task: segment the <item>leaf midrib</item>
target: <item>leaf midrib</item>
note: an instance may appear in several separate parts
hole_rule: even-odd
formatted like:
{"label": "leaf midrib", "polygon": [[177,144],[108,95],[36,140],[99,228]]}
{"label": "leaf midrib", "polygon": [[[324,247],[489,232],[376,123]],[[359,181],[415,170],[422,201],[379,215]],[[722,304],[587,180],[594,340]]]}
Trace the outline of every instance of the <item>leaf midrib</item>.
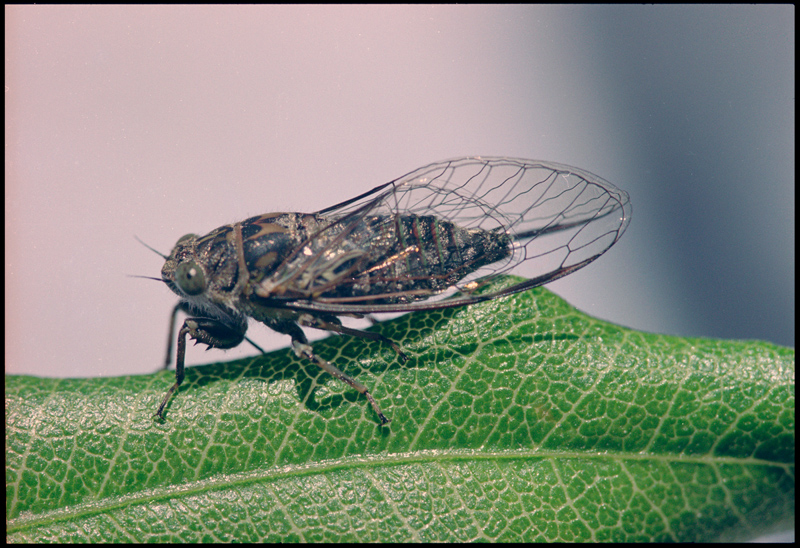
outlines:
{"label": "leaf midrib", "polygon": [[101,499],[70,507],[37,514],[22,515],[7,522],[7,532],[12,532],[49,523],[107,513],[113,510],[147,502],[155,502],[212,491],[222,488],[233,488],[260,482],[319,475],[344,470],[393,467],[398,465],[487,461],[505,461],[535,459],[572,459],[591,460],[654,461],[673,463],[692,463],[709,465],[732,464],[743,466],[763,466],[780,468],[787,474],[791,473],[792,463],[778,463],[755,458],[721,457],[707,455],[695,457],[676,455],[655,455],[639,453],[625,453],[608,452],[593,454],[574,451],[543,451],[533,450],[482,452],[467,450],[450,451],[425,450],[406,454],[385,454],[368,457],[349,457],[307,464],[291,464],[271,469],[228,475],[176,485],[146,489],[141,492],[112,499]]}

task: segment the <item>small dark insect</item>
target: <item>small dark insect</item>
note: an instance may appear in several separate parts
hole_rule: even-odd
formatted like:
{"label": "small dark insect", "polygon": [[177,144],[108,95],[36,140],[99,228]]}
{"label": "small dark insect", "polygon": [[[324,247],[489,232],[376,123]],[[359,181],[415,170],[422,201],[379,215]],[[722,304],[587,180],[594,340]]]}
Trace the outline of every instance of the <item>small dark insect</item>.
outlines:
{"label": "small dark insect", "polygon": [[[155,412],[160,419],[171,396],[183,381],[186,336],[218,349],[237,347],[246,337],[248,316],[291,338],[294,351],[366,396],[383,425],[389,422],[366,387],[315,354],[301,327],[308,327],[380,341],[391,345],[403,362],[406,358],[398,346],[379,334],[343,327],[337,315],[361,317],[371,313],[416,311],[468,305],[523,291],[561,278],[596,260],[620,238],[630,221],[631,209],[628,194],[597,176],[580,169],[554,163],[510,158],[472,157],[433,163],[349,200],[315,213],[269,213],[215,229],[203,237],[191,234],[180,237],[161,270],[162,279],[181,299],[173,311],[172,324],[179,309],[189,314],[177,336],[176,380]],[[523,263],[532,267],[535,277],[499,291],[477,294],[479,288]]]}

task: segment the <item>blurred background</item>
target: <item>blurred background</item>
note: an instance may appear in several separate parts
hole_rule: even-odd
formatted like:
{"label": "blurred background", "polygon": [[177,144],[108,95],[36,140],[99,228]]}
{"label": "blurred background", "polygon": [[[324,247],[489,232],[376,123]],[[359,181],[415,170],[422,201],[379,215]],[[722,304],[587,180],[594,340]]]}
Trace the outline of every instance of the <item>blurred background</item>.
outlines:
{"label": "blurred background", "polygon": [[[153,372],[163,360],[169,311],[176,299],[164,285],[127,275],[159,276],[163,260],[134,240],[134,235],[166,254],[185,232],[203,232],[268,211],[316,211],[432,162],[456,156],[497,155],[549,160],[581,167],[630,192],[634,219],[622,240],[596,263],[548,287],[590,314],[636,329],[679,335],[764,340],[794,346],[794,6],[731,6],[191,6],[6,6],[5,14],[6,372],[58,376],[116,375]],[[245,345],[229,353],[188,351],[189,364],[254,353]],[[255,326],[249,336],[269,348],[287,346],[288,338]]]}
{"label": "blurred background", "polygon": [[[634,220],[622,240],[596,263],[548,287],[591,315],[641,330],[678,335],[763,340],[794,346],[795,7],[791,6],[581,6],[5,6],[5,221],[6,373],[60,377],[107,376],[154,372],[162,362],[173,295],[163,284],[127,275],[159,276],[163,260],[134,240],[134,235],[166,254],[185,232],[205,233],[221,225],[270,211],[317,211],[437,160],[466,155],[511,156],[567,163],[595,173],[631,193]],[[256,353],[244,345],[226,354],[189,349],[187,364],[205,363]],[[248,335],[268,349],[287,346],[288,338],[254,326]]]}

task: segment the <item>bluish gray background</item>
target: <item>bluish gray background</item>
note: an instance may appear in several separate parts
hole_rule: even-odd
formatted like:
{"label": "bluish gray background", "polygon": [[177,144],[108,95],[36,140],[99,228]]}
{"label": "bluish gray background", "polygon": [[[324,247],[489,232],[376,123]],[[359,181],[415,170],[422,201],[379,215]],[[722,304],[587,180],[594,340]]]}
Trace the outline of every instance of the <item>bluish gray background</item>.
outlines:
{"label": "bluish gray background", "polygon": [[[163,285],[125,275],[158,275],[163,261],[132,239],[134,234],[165,253],[185,232],[201,232],[266,211],[319,210],[433,161],[464,155],[504,155],[548,160],[578,166],[602,176],[631,193],[634,219],[622,240],[596,263],[548,287],[585,312],[637,329],[679,335],[766,340],[794,346],[794,227],[795,11],[794,6],[583,6],[340,6],[6,6],[6,28],[6,372],[69,377],[153,372],[163,360],[169,309],[176,300]],[[226,354],[190,349],[187,363],[196,364],[254,353],[245,345]],[[267,348],[286,346],[288,339],[253,325],[249,335]]]}

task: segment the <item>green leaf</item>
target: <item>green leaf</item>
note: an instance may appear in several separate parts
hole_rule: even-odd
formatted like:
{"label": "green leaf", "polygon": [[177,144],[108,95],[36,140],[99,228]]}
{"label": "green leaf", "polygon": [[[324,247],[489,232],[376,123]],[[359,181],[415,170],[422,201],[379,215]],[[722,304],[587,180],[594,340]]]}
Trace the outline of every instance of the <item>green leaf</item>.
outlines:
{"label": "green leaf", "polygon": [[183,385],[171,401],[162,424],[152,415],[175,374],[167,371],[147,376],[70,380],[6,376],[6,470],[7,540],[14,542],[140,542],[567,541],[704,541],[754,536],[788,526],[794,521],[794,350],[766,343],[681,338],[637,332],[585,316],[543,288],[469,307],[405,315],[372,328],[399,343],[410,358],[404,365],[383,344],[335,335],[313,345],[316,352],[367,385],[392,423],[382,427],[365,397],[285,350],[246,360],[189,368]]}

